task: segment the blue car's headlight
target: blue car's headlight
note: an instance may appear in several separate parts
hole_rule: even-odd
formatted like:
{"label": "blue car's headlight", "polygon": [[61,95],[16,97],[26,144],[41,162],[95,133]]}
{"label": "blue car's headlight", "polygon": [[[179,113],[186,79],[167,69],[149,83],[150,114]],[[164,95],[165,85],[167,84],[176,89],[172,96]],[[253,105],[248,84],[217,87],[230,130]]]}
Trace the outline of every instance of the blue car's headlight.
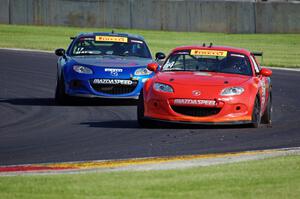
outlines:
{"label": "blue car's headlight", "polygon": [[222,96],[230,96],[241,95],[244,91],[245,90],[241,87],[229,87],[224,89],[223,89],[220,94]]}
{"label": "blue car's headlight", "polygon": [[166,84],[158,83],[154,83],[154,84],[153,88],[157,91],[164,92],[174,92],[173,88],[170,86]]}
{"label": "blue car's headlight", "polygon": [[134,75],[149,75],[153,72],[151,71],[146,68],[138,68],[137,70],[136,68]]}
{"label": "blue car's headlight", "polygon": [[74,65],[73,67],[74,68],[72,69],[78,73],[83,74],[93,74],[93,72],[90,68],[83,66],[78,65]]}

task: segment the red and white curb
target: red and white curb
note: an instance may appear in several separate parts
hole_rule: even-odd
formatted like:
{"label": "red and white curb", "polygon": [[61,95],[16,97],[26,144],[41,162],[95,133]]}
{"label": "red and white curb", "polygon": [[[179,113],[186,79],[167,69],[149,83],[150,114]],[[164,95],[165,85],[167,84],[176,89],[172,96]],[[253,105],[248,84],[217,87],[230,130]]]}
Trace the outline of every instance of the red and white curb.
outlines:
{"label": "red and white curb", "polygon": [[23,165],[16,165],[0,166],[0,176],[15,175],[49,174],[70,173],[90,172],[113,171],[118,171],[129,170],[133,171],[148,170],[161,170],[178,169],[202,166],[207,166],[245,161],[263,159],[273,157],[291,155],[300,155],[300,147],[293,148],[274,149],[266,150],[261,150],[241,152],[216,154],[194,155],[175,156],[165,157],[135,158],[137,159],[122,159],[118,160],[92,161],[66,162],[58,163],[29,164]]}

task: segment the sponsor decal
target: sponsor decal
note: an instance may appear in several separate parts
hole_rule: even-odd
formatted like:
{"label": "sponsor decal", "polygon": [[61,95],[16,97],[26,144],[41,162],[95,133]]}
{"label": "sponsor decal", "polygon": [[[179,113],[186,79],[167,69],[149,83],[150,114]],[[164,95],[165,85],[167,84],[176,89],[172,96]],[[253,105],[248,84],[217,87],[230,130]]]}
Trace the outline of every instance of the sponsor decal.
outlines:
{"label": "sponsor decal", "polygon": [[218,56],[223,57],[227,56],[227,51],[213,50],[202,50],[192,49],[190,53],[190,55],[195,55],[210,56]]}
{"label": "sponsor decal", "polygon": [[261,99],[261,107],[265,106],[266,100],[266,84],[264,80],[262,80],[261,83],[262,90]]}
{"label": "sponsor decal", "polygon": [[206,100],[190,99],[175,99],[174,102],[174,104],[181,105],[179,104],[184,105],[201,105],[214,106],[216,105],[216,101],[214,100]]}
{"label": "sponsor decal", "polygon": [[120,72],[123,72],[123,69],[113,68],[105,68],[104,71],[107,72],[111,72],[109,73],[113,76],[118,76],[119,71]]}
{"label": "sponsor decal", "polygon": [[93,84],[104,84],[119,85],[132,85],[133,83],[133,81],[131,80],[114,79],[94,79],[93,82]]}
{"label": "sponsor decal", "polygon": [[127,43],[128,42],[128,38],[127,37],[123,37],[109,36],[96,36],[95,38],[95,42],[96,41],[116,42]]}
{"label": "sponsor decal", "polygon": [[168,70],[172,69],[172,68],[175,63],[175,61],[171,62],[168,61],[164,66],[164,68],[163,66],[164,70]]}

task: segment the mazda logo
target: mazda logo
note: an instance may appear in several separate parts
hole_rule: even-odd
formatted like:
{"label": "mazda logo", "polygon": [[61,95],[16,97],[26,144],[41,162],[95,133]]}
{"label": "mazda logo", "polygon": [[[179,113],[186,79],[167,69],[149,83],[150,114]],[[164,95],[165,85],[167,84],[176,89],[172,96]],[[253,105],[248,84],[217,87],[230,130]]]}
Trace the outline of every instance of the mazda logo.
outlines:
{"label": "mazda logo", "polygon": [[193,96],[197,96],[201,95],[201,92],[199,90],[195,90],[193,91],[192,92]]}
{"label": "mazda logo", "polygon": [[118,72],[116,71],[111,71],[111,75],[114,76],[118,76]]}

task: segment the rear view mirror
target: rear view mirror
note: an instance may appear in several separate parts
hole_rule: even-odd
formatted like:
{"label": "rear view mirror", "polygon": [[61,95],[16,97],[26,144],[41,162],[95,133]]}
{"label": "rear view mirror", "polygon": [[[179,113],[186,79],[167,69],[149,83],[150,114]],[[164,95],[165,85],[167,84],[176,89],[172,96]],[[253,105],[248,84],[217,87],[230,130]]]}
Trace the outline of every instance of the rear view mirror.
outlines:
{"label": "rear view mirror", "polygon": [[156,60],[161,60],[166,58],[164,57],[166,57],[164,53],[160,52],[157,52],[155,55]]}
{"label": "rear view mirror", "polygon": [[147,65],[147,69],[151,71],[156,72],[158,68],[158,64],[154,62],[155,63],[150,63]]}
{"label": "rear view mirror", "polygon": [[64,56],[65,54],[65,50],[61,48],[55,50],[55,54],[58,56]]}
{"label": "rear view mirror", "polygon": [[272,75],[272,70],[266,68],[262,68],[260,71],[260,74],[264,76],[269,77]]}

